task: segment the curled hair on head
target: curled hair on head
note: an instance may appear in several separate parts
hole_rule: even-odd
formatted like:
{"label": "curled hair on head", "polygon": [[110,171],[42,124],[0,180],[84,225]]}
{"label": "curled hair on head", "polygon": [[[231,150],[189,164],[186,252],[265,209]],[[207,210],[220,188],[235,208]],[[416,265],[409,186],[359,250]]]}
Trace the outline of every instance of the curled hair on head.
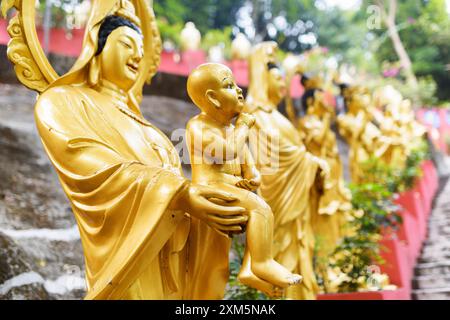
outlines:
{"label": "curled hair on head", "polygon": [[98,43],[97,50],[95,56],[99,55],[103,50],[107,40],[108,36],[116,29],[123,26],[129,27],[137,32],[142,35],[140,28],[130,21],[122,17],[114,15],[110,15],[105,18],[100,27],[98,38]]}
{"label": "curled hair on head", "polygon": [[349,89],[349,85],[344,83],[339,83],[341,84],[338,84],[340,91],[340,95],[343,96],[344,96],[345,91],[348,87]]}
{"label": "curled hair on head", "polygon": [[310,79],[311,77],[310,75],[305,73],[306,74],[302,74],[302,76],[300,78],[300,82],[303,87],[306,87],[307,83]]}
{"label": "curled hair on head", "polygon": [[307,112],[308,106],[308,99],[311,99],[309,98],[315,99],[315,93],[317,92],[321,92],[324,90],[320,89],[310,89],[306,91],[305,92],[302,96],[301,101],[302,108],[305,113]]}

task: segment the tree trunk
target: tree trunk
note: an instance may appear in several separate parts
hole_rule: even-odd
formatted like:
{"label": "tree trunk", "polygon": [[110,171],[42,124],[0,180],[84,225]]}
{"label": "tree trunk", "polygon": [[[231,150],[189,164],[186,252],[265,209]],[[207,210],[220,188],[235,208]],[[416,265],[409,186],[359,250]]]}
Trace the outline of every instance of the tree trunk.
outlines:
{"label": "tree trunk", "polygon": [[388,29],[388,32],[392,42],[395,50],[399,58],[401,65],[404,69],[406,74],[407,83],[412,86],[414,90],[418,89],[418,82],[412,68],[412,63],[410,58],[402,42],[399,34],[397,28],[395,19],[397,11],[397,0],[389,0],[389,13],[385,17],[385,22]]}

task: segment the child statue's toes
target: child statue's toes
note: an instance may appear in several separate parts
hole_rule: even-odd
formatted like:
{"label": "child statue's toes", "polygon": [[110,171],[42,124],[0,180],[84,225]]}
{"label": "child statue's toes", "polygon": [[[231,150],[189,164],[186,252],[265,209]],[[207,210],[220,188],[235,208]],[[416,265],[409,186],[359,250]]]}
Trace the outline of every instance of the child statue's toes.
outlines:
{"label": "child statue's toes", "polygon": [[300,283],[301,283],[301,282],[303,278],[302,276],[297,274],[293,274],[293,275],[289,277],[290,284],[292,285],[296,285]]}

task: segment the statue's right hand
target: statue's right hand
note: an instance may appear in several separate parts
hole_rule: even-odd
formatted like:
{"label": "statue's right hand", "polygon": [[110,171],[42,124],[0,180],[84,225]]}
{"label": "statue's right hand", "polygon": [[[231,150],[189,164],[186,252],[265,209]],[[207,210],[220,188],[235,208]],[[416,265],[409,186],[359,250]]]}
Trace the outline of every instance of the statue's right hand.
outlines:
{"label": "statue's right hand", "polygon": [[252,128],[256,121],[256,117],[251,114],[242,112],[238,117],[236,121],[236,126],[246,125],[248,128]]}
{"label": "statue's right hand", "polygon": [[210,187],[191,183],[187,187],[182,190],[173,206],[179,210],[183,210],[206,223],[221,234],[228,237],[229,234],[240,233],[244,231],[243,226],[248,222],[248,216],[244,214],[246,210],[242,207],[232,204],[238,200],[230,194]]}

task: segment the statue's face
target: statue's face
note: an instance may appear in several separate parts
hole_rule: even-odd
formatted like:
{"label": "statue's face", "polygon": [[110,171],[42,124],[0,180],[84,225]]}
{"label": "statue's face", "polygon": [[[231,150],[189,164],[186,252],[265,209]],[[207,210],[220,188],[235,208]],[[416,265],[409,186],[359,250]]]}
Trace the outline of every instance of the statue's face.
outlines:
{"label": "statue's face", "polygon": [[123,90],[128,91],[138,79],[139,69],[139,64],[143,57],[143,40],[141,35],[137,32],[129,27],[124,26],[116,29],[109,35],[104,48],[100,55],[101,73],[102,78],[115,84]]}
{"label": "statue's face", "polygon": [[244,98],[242,90],[235,82],[233,75],[229,69],[225,69],[220,72],[218,79],[220,81],[219,88],[215,90],[215,98],[219,101],[221,110],[231,116],[235,116],[239,114],[243,109],[244,105]]}
{"label": "statue's face", "polygon": [[276,104],[280,103],[281,101],[284,97],[286,93],[286,85],[280,70],[277,68],[273,68],[269,70],[268,85],[268,94],[270,101],[274,102]]}
{"label": "statue's face", "polygon": [[317,112],[321,114],[325,112],[331,112],[333,111],[331,106],[330,106],[326,103],[325,96],[324,92],[320,90],[316,90],[314,93],[314,99],[312,105],[313,108],[309,109],[313,112]]}

